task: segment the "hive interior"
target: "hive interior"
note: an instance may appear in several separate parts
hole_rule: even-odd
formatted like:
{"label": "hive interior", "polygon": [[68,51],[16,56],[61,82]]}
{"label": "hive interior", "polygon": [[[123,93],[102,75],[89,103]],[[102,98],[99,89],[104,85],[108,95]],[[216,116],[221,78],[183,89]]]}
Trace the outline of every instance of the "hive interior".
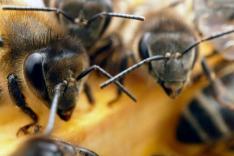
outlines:
{"label": "hive interior", "polygon": [[[166,156],[200,156],[204,150],[204,146],[189,146],[178,143],[175,139],[175,128],[181,111],[193,96],[195,92],[199,90],[204,83],[200,83],[188,86],[184,93],[174,100],[167,97],[162,90],[148,74],[146,70],[141,69],[128,76],[126,85],[137,98],[137,103],[133,102],[124,94],[119,101],[111,107],[107,106],[108,101],[112,99],[115,95],[115,87],[111,86],[103,90],[99,89],[99,84],[105,80],[94,74],[90,76],[89,81],[93,89],[96,101],[95,106],[90,106],[87,101],[85,96],[82,94],[72,117],[68,122],[63,122],[57,117],[54,131],[52,135],[53,138],[60,139],[71,143],[89,148],[96,152],[102,156],[149,156],[155,154]],[[17,130],[22,126],[30,122],[30,119],[20,111],[17,107],[7,103],[1,103],[0,116],[0,155],[7,155],[16,149],[19,144],[24,141],[28,137],[16,137]],[[35,103],[29,100],[30,104],[40,117],[40,124],[45,127],[49,112],[47,107],[41,103]],[[203,154],[207,156],[222,155],[229,155],[218,151],[207,153]],[[196,74],[200,72],[200,68],[198,64],[194,72]],[[218,59],[209,61],[214,65]]]}

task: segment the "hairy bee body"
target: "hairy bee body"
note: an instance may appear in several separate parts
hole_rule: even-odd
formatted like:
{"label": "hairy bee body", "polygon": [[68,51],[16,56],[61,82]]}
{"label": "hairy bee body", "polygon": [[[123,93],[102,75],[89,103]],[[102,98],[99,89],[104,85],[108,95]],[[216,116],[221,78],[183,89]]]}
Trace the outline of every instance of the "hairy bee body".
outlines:
{"label": "hairy bee body", "polygon": [[[0,30],[1,28],[0,34],[4,41],[3,47],[1,47],[1,56],[0,61],[2,65],[0,68],[2,68],[1,71],[6,74],[5,76],[6,78],[8,73],[19,72],[20,74],[20,78],[23,82],[25,78],[23,75],[23,68],[24,62],[27,56],[31,54],[35,49],[39,49],[44,47],[63,38],[66,38],[71,41],[78,42],[65,34],[66,33],[63,28],[59,26],[56,19],[54,19],[53,14],[32,12],[2,11],[0,11],[0,25],[1,23]],[[84,53],[81,55],[85,58],[80,61],[84,62],[84,68],[88,67],[88,60],[87,55]]]}
{"label": "hairy bee body", "polygon": [[[167,51],[168,52],[176,53],[177,52],[181,53],[187,46],[188,45],[194,42],[196,38],[195,34],[192,28],[182,20],[180,19],[180,15],[175,13],[173,9],[165,9],[155,12],[150,12],[146,15],[147,19],[148,19],[146,23],[141,25],[138,29],[137,33],[141,34],[141,37],[148,33],[156,34],[154,35],[156,36],[149,41],[154,42],[155,42],[155,45],[154,45],[156,49],[151,49],[154,50],[151,55],[165,55]],[[140,52],[141,49],[139,41],[138,42],[138,49]],[[194,64],[195,59],[192,59],[192,64]],[[140,54],[141,55],[145,55],[143,54],[139,52]],[[146,56],[139,56],[141,57],[145,57]]]}
{"label": "hairy bee body", "polygon": [[[3,11],[1,9],[0,14],[0,35],[3,40],[3,45],[4,46],[0,47],[1,55],[0,59],[1,65],[1,77],[3,81],[1,88],[4,88],[3,93],[8,95],[7,86],[2,85],[7,85],[7,81],[6,77],[7,77],[9,73],[18,72],[20,79],[21,83],[25,84],[23,72],[23,66],[25,58],[30,54],[30,51],[32,51],[38,47],[42,46],[46,44],[47,33],[53,29],[51,24],[51,28],[47,27],[50,18],[44,14],[42,14],[39,17],[37,13],[32,12],[30,16],[28,12]],[[14,4],[19,5],[14,1],[5,1],[3,0],[0,4],[3,5],[10,4]],[[26,89],[26,85],[22,85],[24,90]],[[32,44],[32,40],[35,40],[34,45]],[[59,35],[62,32],[58,32]],[[35,35],[37,32],[38,36]],[[3,98],[5,97],[1,97],[1,99]]]}
{"label": "hairy bee body", "polygon": [[58,40],[58,38],[64,36],[64,33],[60,27],[58,27],[57,22],[47,14],[43,13],[29,12],[2,11],[0,12],[1,20],[0,18],[1,27],[0,25],[1,31],[1,37],[3,38],[4,42],[2,49],[5,50],[1,54],[1,64],[8,60],[10,63],[7,62],[4,66],[12,66],[14,70],[17,66],[12,65],[16,62],[26,58],[34,49],[40,48],[46,45],[54,40]]}
{"label": "hairy bee body", "polygon": [[[32,125],[38,122],[38,117],[30,107],[37,108],[43,103],[49,107],[53,97],[53,89],[56,84],[62,81],[66,81],[69,82],[68,87],[63,95],[62,101],[59,105],[58,112],[59,116],[64,120],[68,120],[71,116],[78,98],[78,96],[83,87],[84,82],[86,78],[76,81],[75,77],[89,67],[89,59],[84,48],[78,40],[68,35],[68,34],[55,18],[53,13],[48,13],[33,11],[0,10],[0,36],[2,43],[0,48],[1,80],[2,80],[0,85],[2,93],[0,98],[3,103],[12,103],[18,106],[35,121],[30,125]],[[1,6],[5,5],[26,6],[31,6],[22,2],[14,1],[0,1]]]}

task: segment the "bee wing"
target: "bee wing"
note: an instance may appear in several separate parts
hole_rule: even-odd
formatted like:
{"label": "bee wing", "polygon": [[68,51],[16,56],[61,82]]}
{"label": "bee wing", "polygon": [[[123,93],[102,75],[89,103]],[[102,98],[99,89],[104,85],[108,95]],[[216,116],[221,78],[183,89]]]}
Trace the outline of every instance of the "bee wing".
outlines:
{"label": "bee wing", "polygon": [[[213,1],[209,0],[211,1],[197,0],[199,1],[195,1],[194,6],[195,16],[195,21],[197,28],[201,34],[205,37],[212,36],[210,35],[215,34],[229,30],[234,29],[234,5],[233,1],[231,1],[227,0],[226,4],[218,0]],[[211,43],[213,43],[215,50],[219,52],[225,59],[230,60],[234,60],[234,34],[229,34],[218,39],[212,40]]]}
{"label": "bee wing", "polygon": [[[225,58],[223,59],[230,60],[234,60],[234,34],[231,34],[224,36],[218,39],[210,41],[212,42],[215,49],[217,51]],[[212,30],[210,31],[213,32],[223,32],[227,30],[234,29],[234,25],[229,25],[225,24],[221,26],[221,25],[214,26]]]}
{"label": "bee wing", "polygon": [[231,40],[227,39],[224,39],[224,43],[223,45],[219,43],[215,46],[219,46],[217,47],[221,48],[221,52],[220,52],[223,57],[227,60],[232,61],[230,60],[234,60],[234,35],[232,35],[232,39]]}

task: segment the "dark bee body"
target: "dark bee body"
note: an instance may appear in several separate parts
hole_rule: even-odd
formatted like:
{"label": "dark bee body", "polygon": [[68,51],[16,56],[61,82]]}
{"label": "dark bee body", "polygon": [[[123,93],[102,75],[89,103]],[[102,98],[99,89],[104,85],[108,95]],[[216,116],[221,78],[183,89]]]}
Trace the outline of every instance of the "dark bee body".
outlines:
{"label": "dark bee body", "polygon": [[[102,12],[112,12],[112,2],[109,0],[84,0],[86,1],[78,0],[66,0],[62,1],[58,0],[51,0],[46,4],[50,7],[53,7],[58,8],[64,11],[68,14],[73,17],[80,17],[84,19],[89,19],[95,15]],[[101,37],[106,30],[110,23],[111,19],[110,17],[106,17],[100,18],[95,21],[89,25],[82,26],[76,25],[78,24],[73,24],[63,17],[58,15],[58,19],[60,23],[61,23],[67,28],[71,35],[75,36],[79,38],[86,49],[88,49],[92,48],[97,41],[100,40]]]}
{"label": "dark bee body", "polygon": [[[222,141],[229,143],[229,141],[233,140],[234,122],[234,118],[233,111],[219,103],[216,98],[216,94],[212,85],[206,87],[193,99],[191,101],[182,113],[178,122],[176,133],[176,137],[178,141],[189,144],[216,144]],[[222,83],[231,94],[234,92],[234,83],[233,64],[225,66],[219,71],[223,74],[221,78]]]}

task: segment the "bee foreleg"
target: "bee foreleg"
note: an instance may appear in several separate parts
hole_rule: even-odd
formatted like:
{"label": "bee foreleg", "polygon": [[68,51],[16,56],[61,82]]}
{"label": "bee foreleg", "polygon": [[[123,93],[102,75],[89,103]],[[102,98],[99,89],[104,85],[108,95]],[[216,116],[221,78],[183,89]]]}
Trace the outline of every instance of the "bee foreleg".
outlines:
{"label": "bee foreleg", "polygon": [[234,111],[234,99],[233,95],[229,92],[220,79],[216,77],[216,75],[213,71],[213,70],[209,68],[207,63],[205,59],[206,58],[202,58],[202,63],[201,61],[202,68],[210,83],[214,91],[214,95],[218,102],[222,105],[230,109],[233,109]]}
{"label": "bee foreleg", "polygon": [[28,130],[32,127],[34,127],[34,133],[38,133],[39,132],[41,127],[38,124],[37,126],[38,121],[38,117],[36,113],[28,106],[25,100],[25,97],[21,91],[21,88],[19,83],[18,80],[17,76],[13,74],[11,74],[7,76],[8,82],[8,87],[9,93],[11,98],[18,107],[33,120],[33,122],[22,127],[18,130],[17,135],[18,135],[22,132],[24,134],[28,134],[29,132]]}
{"label": "bee foreleg", "polygon": [[[128,67],[128,63],[130,55],[128,56],[124,56],[121,60],[119,66],[119,71],[117,72],[122,72],[124,70]],[[116,97],[110,101],[108,103],[109,107],[110,106],[118,101],[121,97],[122,93],[120,89],[118,88],[117,87]],[[123,77],[119,79],[119,82],[124,85],[124,83],[125,77]]]}
{"label": "bee foreleg", "polygon": [[92,90],[88,83],[85,83],[84,86],[84,92],[89,102],[89,104],[94,104],[95,103],[95,99],[94,99]]}

